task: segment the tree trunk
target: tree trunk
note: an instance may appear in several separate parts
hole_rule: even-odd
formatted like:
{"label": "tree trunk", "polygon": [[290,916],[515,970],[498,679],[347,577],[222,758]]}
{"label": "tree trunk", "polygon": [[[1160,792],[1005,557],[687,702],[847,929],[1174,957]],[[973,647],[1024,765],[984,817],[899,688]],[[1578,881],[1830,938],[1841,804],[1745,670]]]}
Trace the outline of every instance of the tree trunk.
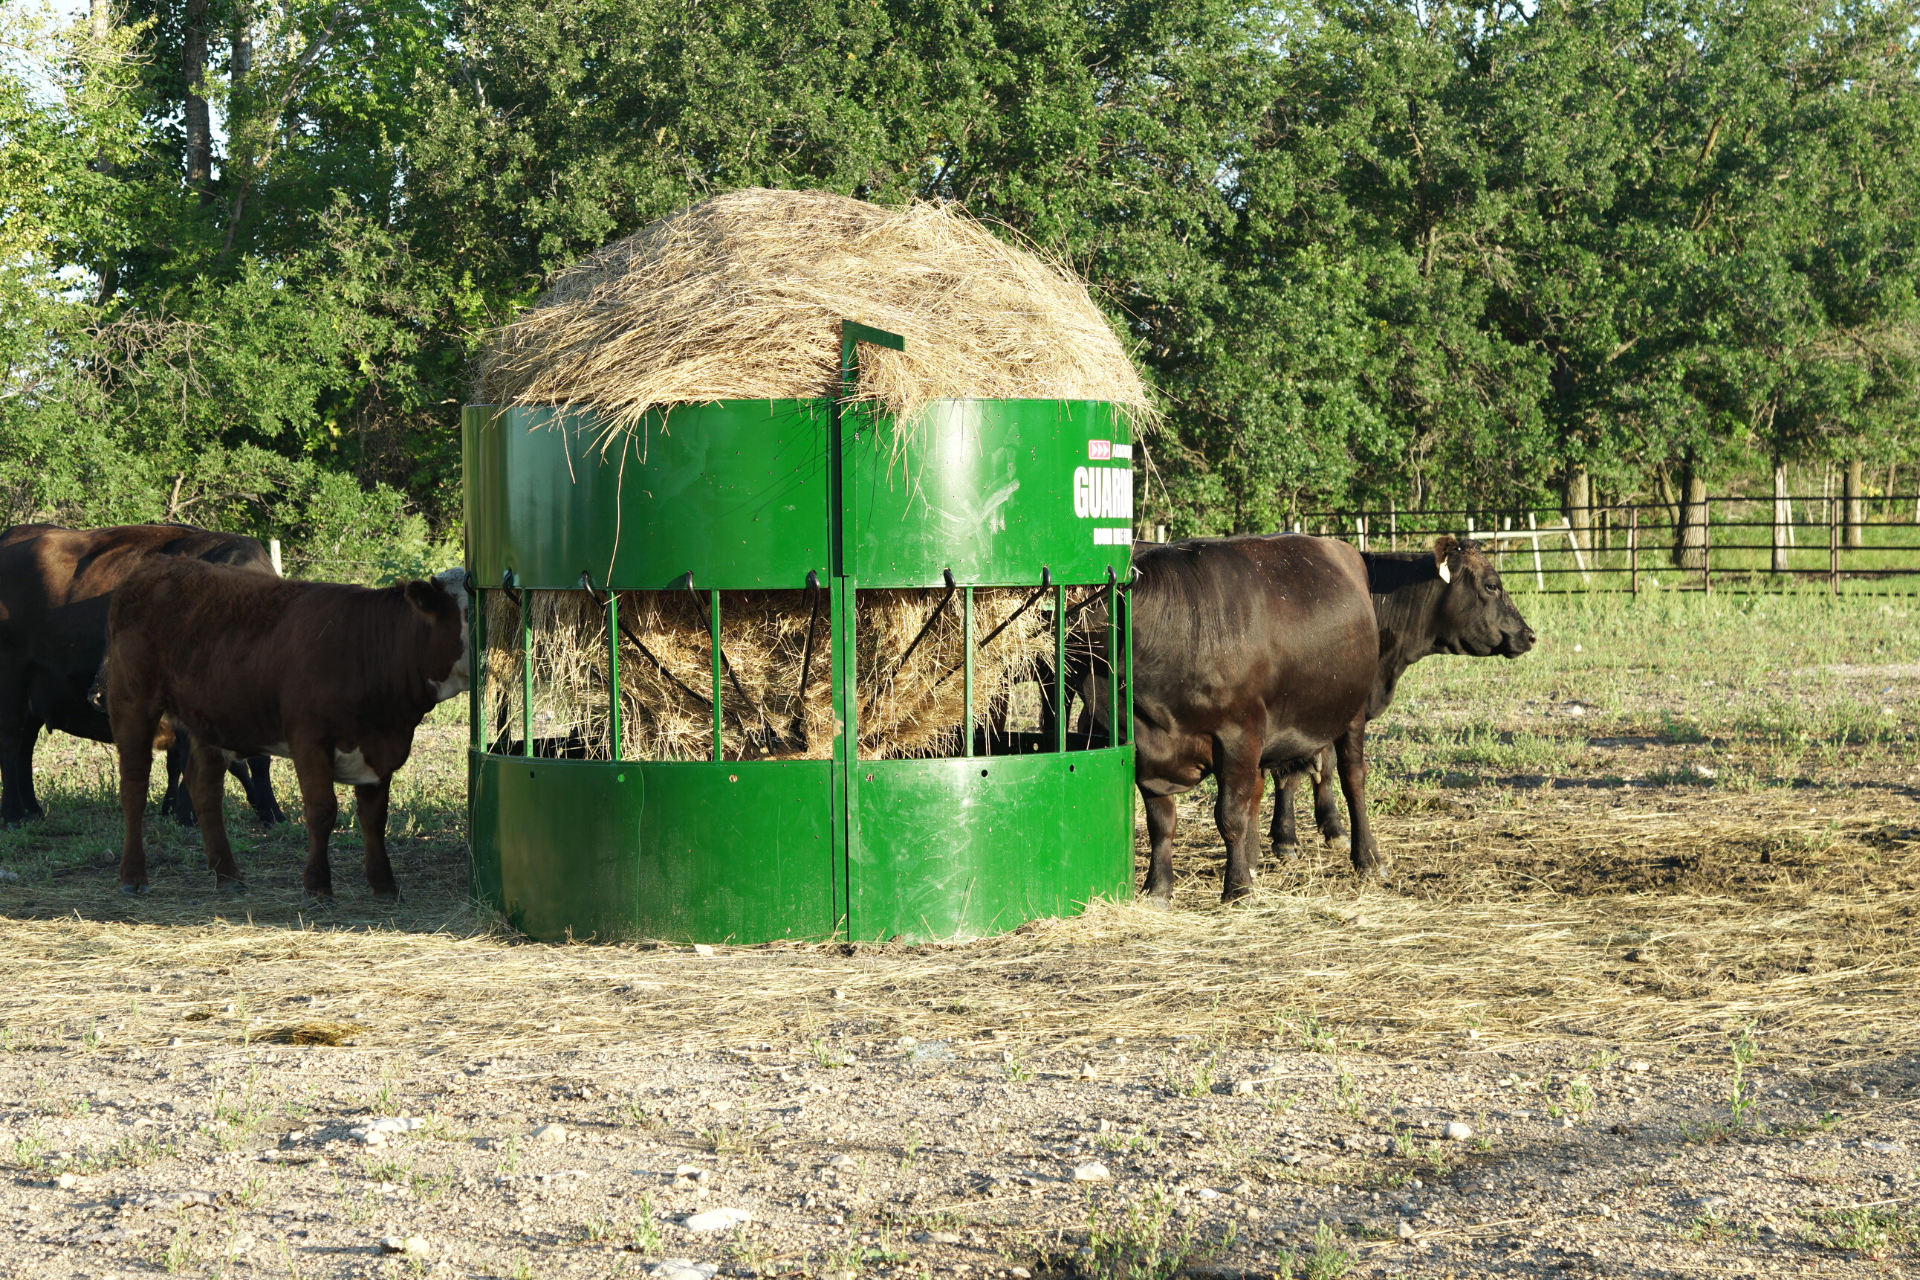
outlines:
{"label": "tree trunk", "polygon": [[252,43],[251,38],[251,5],[244,0],[240,0],[234,6],[230,69],[230,88],[236,102],[245,87],[245,81],[251,70]]}
{"label": "tree trunk", "polygon": [[[114,18],[111,0],[91,0],[89,12],[89,37],[94,46],[94,57],[99,55],[112,33]],[[118,269],[115,261],[108,257],[101,265],[94,307],[104,307],[112,298],[118,289]],[[114,173],[115,165],[103,158],[95,161],[93,167],[99,173],[110,176]]]}
{"label": "tree trunk", "polygon": [[1772,573],[1785,573],[1789,567],[1789,557],[1791,509],[1788,497],[1787,475],[1785,465],[1777,461],[1773,470],[1773,502]]}
{"label": "tree trunk", "polygon": [[1583,465],[1569,468],[1565,489],[1566,513],[1575,543],[1583,549],[1591,549],[1593,545],[1591,533],[1592,523],[1592,490],[1590,474]]}
{"label": "tree trunk", "polygon": [[1847,462],[1844,477],[1844,497],[1845,545],[1850,548],[1863,547],[1863,492],[1862,461],[1855,457]]}
{"label": "tree trunk", "polygon": [[1683,467],[1681,516],[1675,545],[1675,564],[1682,570],[1702,570],[1706,565],[1706,483],[1704,477],[1691,462]]}
{"label": "tree trunk", "polygon": [[112,8],[110,0],[91,0],[89,15],[89,35],[96,44],[104,43],[111,31],[112,25]]}
{"label": "tree trunk", "polygon": [[211,137],[209,105],[200,90],[205,75],[208,49],[207,0],[185,0],[182,69],[187,93],[183,113],[187,178],[189,187],[198,193],[202,206],[212,202],[213,196],[211,185]]}

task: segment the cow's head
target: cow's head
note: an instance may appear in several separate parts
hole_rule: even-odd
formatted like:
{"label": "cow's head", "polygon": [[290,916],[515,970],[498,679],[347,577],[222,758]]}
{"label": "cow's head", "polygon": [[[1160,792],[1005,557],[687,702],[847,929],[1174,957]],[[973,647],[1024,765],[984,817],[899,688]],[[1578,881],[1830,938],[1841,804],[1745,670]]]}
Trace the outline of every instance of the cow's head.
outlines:
{"label": "cow's head", "polygon": [[1516,658],[1533,647],[1536,637],[1506,592],[1498,571],[1479,544],[1444,535],[1436,540],[1433,553],[1437,572],[1444,585],[1435,618],[1434,639],[1436,653]]}
{"label": "cow's head", "polygon": [[[437,701],[444,701],[470,688],[469,597],[466,587],[467,574],[464,568],[456,567],[439,572],[431,581],[414,581],[406,583],[403,589],[408,601],[433,621],[427,665],[427,677]],[[433,673],[445,671],[441,677]]]}

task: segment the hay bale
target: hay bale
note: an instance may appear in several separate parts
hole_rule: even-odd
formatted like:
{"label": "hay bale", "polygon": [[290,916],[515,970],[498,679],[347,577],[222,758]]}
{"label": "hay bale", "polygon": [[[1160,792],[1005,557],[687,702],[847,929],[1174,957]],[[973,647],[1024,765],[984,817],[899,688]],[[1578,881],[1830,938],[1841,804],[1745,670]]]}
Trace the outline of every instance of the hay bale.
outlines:
{"label": "hay bale", "polygon": [[1147,389],[1084,285],[1066,269],[998,239],[952,204],[917,203],[891,209],[825,192],[748,189],[705,200],[598,251],[560,274],[529,311],[497,332],[478,363],[478,400],[492,404],[593,406],[614,426],[632,428],[651,408],[731,399],[812,398],[839,394],[839,319],[854,320],[904,335],[906,352],[864,349],[857,397],[905,421],[931,400],[950,398],[1094,399],[1115,402],[1144,427],[1155,415]]}
{"label": "hay bale", "polygon": [[[835,731],[826,600],[820,600],[806,701],[799,698],[813,601],[806,591],[725,592],[720,643],[732,672],[723,682],[723,749],[727,758],[831,759]],[[960,597],[934,615],[945,592],[901,589],[859,592],[856,609],[862,759],[959,754],[964,691]],[[630,759],[703,760],[711,758],[711,654],[706,621],[686,591],[619,592],[623,756]],[[579,591],[530,591],[534,740],[591,759],[610,759],[605,614],[593,596]],[[978,589],[975,594],[975,718],[982,723],[1012,700],[1016,686],[1035,677],[1052,654],[1052,620],[1045,598],[1023,611],[1030,589]],[[497,750],[508,750],[520,737],[523,682],[519,663],[519,594],[499,591],[488,594],[486,693],[490,738]],[[905,664],[900,662],[931,615],[933,624]]]}

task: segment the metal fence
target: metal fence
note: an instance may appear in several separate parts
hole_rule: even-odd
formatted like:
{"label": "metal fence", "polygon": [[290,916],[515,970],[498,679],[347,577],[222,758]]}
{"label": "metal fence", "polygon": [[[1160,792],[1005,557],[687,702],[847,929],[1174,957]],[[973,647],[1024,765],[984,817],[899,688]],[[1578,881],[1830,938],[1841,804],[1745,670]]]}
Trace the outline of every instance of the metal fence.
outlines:
{"label": "metal fence", "polygon": [[1646,590],[1777,591],[1798,583],[1823,583],[1831,592],[1902,594],[1920,592],[1920,495],[1890,495],[1850,501],[1836,495],[1761,497],[1722,494],[1679,509],[1667,504],[1599,504],[1570,511],[1397,510],[1302,513],[1293,530],[1346,538],[1365,550],[1413,550],[1428,546],[1442,533],[1475,538],[1493,555],[1510,589],[1639,593]]}

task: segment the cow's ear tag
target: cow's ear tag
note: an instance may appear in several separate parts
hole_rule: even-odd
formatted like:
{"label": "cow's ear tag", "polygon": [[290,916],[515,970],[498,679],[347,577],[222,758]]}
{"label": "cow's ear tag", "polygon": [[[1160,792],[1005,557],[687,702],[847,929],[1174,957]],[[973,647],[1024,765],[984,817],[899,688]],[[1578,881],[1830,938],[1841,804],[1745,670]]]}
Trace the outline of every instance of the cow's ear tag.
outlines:
{"label": "cow's ear tag", "polygon": [[1443,583],[1451,583],[1451,572],[1449,566],[1442,560],[1437,567],[1439,576]]}

